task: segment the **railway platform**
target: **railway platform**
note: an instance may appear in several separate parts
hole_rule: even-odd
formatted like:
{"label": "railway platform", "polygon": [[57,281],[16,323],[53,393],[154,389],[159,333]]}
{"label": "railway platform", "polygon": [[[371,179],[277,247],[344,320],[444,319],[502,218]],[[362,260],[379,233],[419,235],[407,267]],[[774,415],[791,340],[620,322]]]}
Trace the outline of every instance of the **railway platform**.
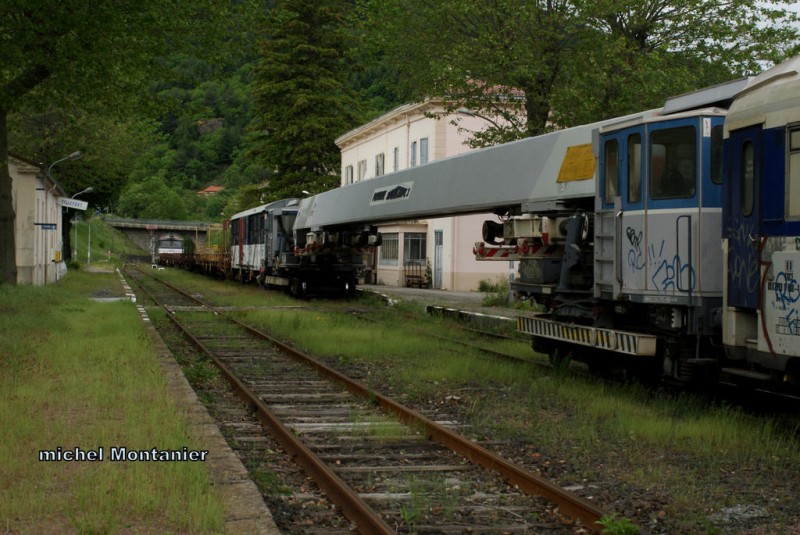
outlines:
{"label": "railway platform", "polygon": [[495,306],[487,306],[483,303],[487,297],[494,296],[490,293],[474,291],[467,292],[406,287],[398,287],[382,285],[366,285],[360,285],[360,290],[377,294],[393,300],[419,303],[426,308],[433,307],[445,309],[450,309],[471,314],[498,318],[498,320],[513,320],[519,315],[519,311],[508,306],[501,307]]}

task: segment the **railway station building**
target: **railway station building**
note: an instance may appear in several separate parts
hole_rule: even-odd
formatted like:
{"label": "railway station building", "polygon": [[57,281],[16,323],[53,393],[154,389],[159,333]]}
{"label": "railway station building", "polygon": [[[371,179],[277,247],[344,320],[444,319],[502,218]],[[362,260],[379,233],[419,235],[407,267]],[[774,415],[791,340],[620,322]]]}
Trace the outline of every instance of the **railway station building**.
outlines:
{"label": "railway station building", "polygon": [[65,272],[65,265],[61,257],[62,247],[62,209],[58,198],[66,196],[60,185],[51,178],[45,177],[41,167],[20,157],[9,155],[9,171],[12,181],[12,201],[15,212],[15,242],[17,270],[17,284],[40,285],[56,282]]}
{"label": "railway station building", "polygon": [[[465,110],[439,117],[444,111],[443,101],[432,99],[421,103],[403,105],[337,138],[336,143],[341,151],[341,185],[344,186],[436,160],[452,156],[471,150],[467,143],[471,132],[478,131],[488,126],[488,122]],[[482,225],[486,219],[497,220],[495,214],[474,214],[470,215],[395,222],[379,226],[384,240],[373,260],[374,282],[391,286],[405,286],[413,279],[406,276],[412,270],[429,268],[430,284],[433,288],[457,291],[476,291],[481,281],[497,282],[517,270],[516,266],[508,262],[476,261],[472,252],[475,242],[482,240]]]}

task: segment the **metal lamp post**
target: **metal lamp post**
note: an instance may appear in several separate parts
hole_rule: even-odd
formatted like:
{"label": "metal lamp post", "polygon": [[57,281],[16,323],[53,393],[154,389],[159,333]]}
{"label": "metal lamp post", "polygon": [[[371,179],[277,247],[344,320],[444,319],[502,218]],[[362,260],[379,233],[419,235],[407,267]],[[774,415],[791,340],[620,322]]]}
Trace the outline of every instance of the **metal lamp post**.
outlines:
{"label": "metal lamp post", "polygon": [[88,234],[87,251],[87,266],[89,266],[91,261],[91,222],[93,217],[97,212],[93,212],[87,219]]}
{"label": "metal lamp post", "polygon": [[69,155],[50,164],[46,172],[48,176],[52,178],[51,171],[54,166],[64,161],[71,160],[75,160],[81,157],[81,151],[75,151]]}
{"label": "metal lamp post", "polygon": [[[64,161],[71,160],[75,160],[81,157],[80,151],[75,151],[67,156],[51,163],[47,168],[45,172],[47,178],[48,178],[55,184],[57,183],[53,176],[51,172],[54,167],[58,164]],[[61,212],[63,217],[63,209]],[[58,278],[58,273],[55,277]]]}
{"label": "metal lamp post", "polygon": [[[77,225],[77,216],[73,219],[74,232],[73,249],[73,253],[72,258],[77,261],[77,246],[78,242]],[[90,186],[79,192],[71,196],[71,198],[75,198],[80,195],[84,193],[90,193],[93,191],[93,187]],[[77,211],[75,215],[77,215]]]}

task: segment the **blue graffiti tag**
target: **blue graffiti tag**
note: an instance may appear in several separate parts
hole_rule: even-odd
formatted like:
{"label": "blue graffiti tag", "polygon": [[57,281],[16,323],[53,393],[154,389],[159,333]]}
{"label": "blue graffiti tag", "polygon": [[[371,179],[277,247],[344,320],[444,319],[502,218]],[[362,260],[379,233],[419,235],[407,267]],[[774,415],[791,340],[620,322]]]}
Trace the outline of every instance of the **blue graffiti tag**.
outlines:
{"label": "blue graffiti tag", "polygon": [[[683,263],[681,257],[676,254],[670,259],[664,259],[658,265],[651,278],[652,283],[657,290],[665,293],[669,290],[690,291],[695,288],[696,280],[696,274],[694,269],[689,263]],[[663,241],[662,243],[662,252],[663,250]]]}
{"label": "blue graffiti tag", "polygon": [[756,228],[751,224],[730,230],[730,252],[728,261],[730,282],[732,287],[737,288],[746,293],[751,294],[757,290],[759,279],[759,264],[751,238]]}
{"label": "blue graffiti tag", "polygon": [[644,269],[645,262],[641,246],[643,235],[641,230],[637,233],[635,229],[628,227],[626,230],[627,237],[632,247],[628,250],[628,264],[634,271]]}
{"label": "blue graffiti tag", "polygon": [[798,281],[794,278],[792,273],[779,272],[771,286],[774,288],[776,301],[779,301],[785,309],[789,304],[797,302],[800,297],[800,288],[798,288]]}

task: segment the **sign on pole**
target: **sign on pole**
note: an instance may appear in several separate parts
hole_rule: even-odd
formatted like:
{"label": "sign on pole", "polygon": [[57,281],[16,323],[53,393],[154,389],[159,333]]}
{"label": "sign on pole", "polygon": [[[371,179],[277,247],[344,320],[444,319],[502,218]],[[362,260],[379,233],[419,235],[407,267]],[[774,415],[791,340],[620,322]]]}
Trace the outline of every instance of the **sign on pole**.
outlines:
{"label": "sign on pole", "polygon": [[62,206],[79,210],[83,210],[85,211],[88,207],[88,202],[66,197],[59,197],[58,200],[59,204]]}

